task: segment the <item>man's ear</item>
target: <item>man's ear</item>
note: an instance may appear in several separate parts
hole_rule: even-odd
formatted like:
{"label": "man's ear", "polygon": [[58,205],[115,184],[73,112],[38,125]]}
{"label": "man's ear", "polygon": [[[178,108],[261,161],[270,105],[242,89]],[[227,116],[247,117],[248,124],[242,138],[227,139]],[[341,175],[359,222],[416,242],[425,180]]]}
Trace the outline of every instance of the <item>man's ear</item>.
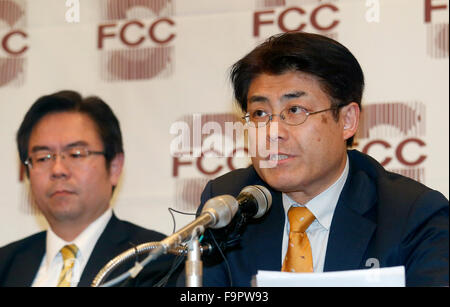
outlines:
{"label": "man's ear", "polygon": [[340,111],[340,116],[342,120],[343,126],[343,139],[346,140],[350,138],[356,134],[359,122],[360,113],[360,109],[358,104],[355,102],[351,102],[351,103],[342,107]]}
{"label": "man's ear", "polygon": [[113,186],[117,186],[118,183],[122,172],[124,161],[124,155],[123,153],[119,153],[111,160],[109,168],[110,181]]}

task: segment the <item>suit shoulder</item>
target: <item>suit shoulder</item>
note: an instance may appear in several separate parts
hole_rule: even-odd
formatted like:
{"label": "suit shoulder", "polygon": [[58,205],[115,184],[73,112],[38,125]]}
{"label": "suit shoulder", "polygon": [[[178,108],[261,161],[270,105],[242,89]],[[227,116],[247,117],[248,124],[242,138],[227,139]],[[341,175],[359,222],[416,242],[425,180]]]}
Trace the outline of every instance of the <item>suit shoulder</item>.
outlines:
{"label": "suit shoulder", "polygon": [[392,201],[396,200],[399,202],[410,203],[410,204],[426,200],[431,201],[436,204],[443,204],[448,205],[448,201],[443,194],[427,186],[422,183],[408,177],[383,169],[383,175],[379,177],[378,183],[379,195],[385,195],[386,201]]}
{"label": "suit shoulder", "polygon": [[250,178],[254,176],[256,173],[255,168],[254,170],[253,166],[250,166],[246,168],[235,169],[218,177],[213,180],[214,182],[219,183],[233,181],[233,182],[240,181],[246,181]]}
{"label": "suit shoulder", "polygon": [[4,286],[4,279],[8,274],[18,255],[22,255],[27,252],[31,250],[39,250],[39,248],[44,248],[45,244],[46,237],[46,233],[45,231],[30,236],[25,238],[8,244],[0,248],[0,286]]}
{"label": "suit shoulder", "polygon": [[166,236],[160,232],[142,227],[127,221],[121,221],[128,230],[130,235],[134,239],[138,242],[159,241],[165,238]]}
{"label": "suit shoulder", "polygon": [[236,195],[240,192],[242,188],[250,184],[258,183],[257,182],[259,178],[253,166],[248,167],[234,170],[223,175],[218,177],[210,182],[212,194],[216,195],[227,194]]}
{"label": "suit shoulder", "polygon": [[375,186],[376,193],[380,203],[388,204],[391,206],[395,204],[395,209],[403,208],[407,210],[418,203],[429,203],[429,209],[433,210],[433,206],[437,208],[448,205],[448,201],[442,193],[432,189],[421,183],[410,178],[387,170],[373,158],[355,150],[351,150],[349,154],[351,165],[353,169],[353,176],[368,176]]}
{"label": "suit shoulder", "polygon": [[379,196],[381,201],[386,203],[395,204],[397,208],[403,208],[409,212],[412,210],[419,212],[422,218],[426,219],[428,215],[433,215],[434,213],[444,209],[448,210],[448,201],[443,194],[419,182],[412,179],[392,172],[386,171],[386,178],[379,181]]}
{"label": "suit shoulder", "polygon": [[47,231],[43,231],[38,233],[37,233],[19,240],[10,243],[4,246],[0,247],[0,259],[6,254],[13,253],[18,250],[20,250],[26,248],[31,244],[35,243],[37,241],[41,240],[45,240],[46,232]]}

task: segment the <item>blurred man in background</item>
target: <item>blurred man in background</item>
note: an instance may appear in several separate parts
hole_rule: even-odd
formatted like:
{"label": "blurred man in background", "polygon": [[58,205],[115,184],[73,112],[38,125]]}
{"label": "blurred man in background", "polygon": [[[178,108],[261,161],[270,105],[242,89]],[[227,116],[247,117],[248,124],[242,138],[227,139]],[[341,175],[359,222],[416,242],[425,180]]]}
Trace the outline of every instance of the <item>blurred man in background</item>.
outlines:
{"label": "blurred man in background", "polygon": [[[118,120],[108,105],[97,97],[82,98],[77,92],[63,91],[39,98],[31,107],[25,116],[17,134],[17,141],[20,159],[26,167],[26,172],[30,182],[32,197],[37,207],[44,216],[51,227],[47,230],[0,248],[0,286],[90,286],[94,278],[106,263],[119,254],[139,244],[164,239],[164,235],[118,219],[109,206],[115,188],[119,181],[124,162],[124,155],[121,132]],[[171,257],[165,257],[148,266],[130,285],[139,286],[152,285],[164,277],[171,263]],[[133,261],[113,272],[113,277],[130,268]]]}

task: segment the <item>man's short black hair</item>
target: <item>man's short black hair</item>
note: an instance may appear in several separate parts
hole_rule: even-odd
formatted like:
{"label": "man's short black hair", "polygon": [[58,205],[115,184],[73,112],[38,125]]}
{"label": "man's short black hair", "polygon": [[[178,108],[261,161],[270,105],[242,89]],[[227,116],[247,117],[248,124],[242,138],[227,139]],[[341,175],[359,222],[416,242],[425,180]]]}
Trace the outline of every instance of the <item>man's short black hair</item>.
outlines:
{"label": "man's short black hair", "polygon": [[[311,74],[318,79],[323,90],[330,98],[332,106],[339,107],[355,101],[361,109],[361,103],[364,87],[364,76],[358,61],[346,47],[334,40],[321,35],[301,32],[273,35],[232,66],[230,77],[233,85],[235,98],[243,111],[247,111],[247,95],[251,82],[260,74],[267,74],[280,75],[289,71],[297,71]],[[347,145],[351,146],[353,142],[353,137],[347,140]],[[338,118],[338,109],[334,114],[336,121]]]}
{"label": "man's short black hair", "polygon": [[21,124],[16,137],[20,160],[23,164],[28,157],[29,140],[33,129],[40,120],[45,116],[52,113],[73,112],[81,113],[87,115],[95,124],[103,144],[103,150],[105,153],[106,164],[108,168],[113,158],[118,154],[123,152],[123,145],[121,132],[119,122],[110,107],[102,100],[98,97],[92,96],[83,99],[81,95],[74,91],[65,90],[41,97],[30,107]]}

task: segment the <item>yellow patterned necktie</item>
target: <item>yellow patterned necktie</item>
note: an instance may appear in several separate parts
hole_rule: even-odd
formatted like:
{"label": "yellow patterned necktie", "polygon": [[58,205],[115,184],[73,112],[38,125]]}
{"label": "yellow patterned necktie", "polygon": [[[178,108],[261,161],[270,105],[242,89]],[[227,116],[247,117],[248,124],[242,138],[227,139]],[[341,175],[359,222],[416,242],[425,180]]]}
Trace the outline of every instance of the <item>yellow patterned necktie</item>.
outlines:
{"label": "yellow patterned necktie", "polygon": [[288,216],[290,225],[289,242],[288,248],[282,267],[282,271],[287,272],[313,272],[313,264],[312,253],[310,243],[306,233],[306,230],[315,219],[315,217],[306,207],[291,207],[288,212]]}
{"label": "yellow patterned necktie", "polygon": [[77,246],[74,244],[70,244],[72,245],[67,245],[62,248],[60,252],[63,258],[63,262],[64,262],[62,270],[59,277],[57,287],[69,287],[71,286],[71,282],[73,270],[73,268],[78,250]]}

